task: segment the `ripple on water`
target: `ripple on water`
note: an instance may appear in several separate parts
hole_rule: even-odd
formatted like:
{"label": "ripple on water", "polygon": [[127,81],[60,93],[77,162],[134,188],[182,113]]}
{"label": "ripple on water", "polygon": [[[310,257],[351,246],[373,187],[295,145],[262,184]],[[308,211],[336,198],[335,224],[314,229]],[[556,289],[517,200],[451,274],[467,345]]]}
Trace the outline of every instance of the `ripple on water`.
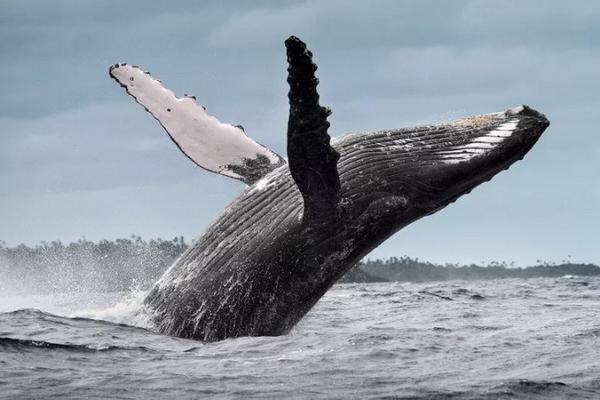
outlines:
{"label": "ripple on water", "polygon": [[[103,302],[86,303],[82,296],[61,296],[58,304],[53,304],[51,296],[42,299],[10,300],[21,309],[0,313],[0,382],[4,396],[11,398],[113,398],[133,399],[154,398],[304,398],[527,399],[600,399],[599,367],[600,351],[596,343],[600,333],[597,323],[600,278],[586,278],[590,285],[573,285],[565,280],[543,279],[427,283],[336,285],[290,334],[281,337],[239,338],[208,344],[160,335],[142,327],[135,327],[135,308],[126,302],[127,294],[104,295]],[[475,301],[474,295],[484,296],[486,301]]]}

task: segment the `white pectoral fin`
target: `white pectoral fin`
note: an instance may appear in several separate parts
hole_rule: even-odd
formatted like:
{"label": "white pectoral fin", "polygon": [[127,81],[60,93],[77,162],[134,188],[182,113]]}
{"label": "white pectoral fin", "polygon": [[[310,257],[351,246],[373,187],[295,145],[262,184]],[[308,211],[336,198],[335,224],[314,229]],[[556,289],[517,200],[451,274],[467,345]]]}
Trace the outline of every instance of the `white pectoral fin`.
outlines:
{"label": "white pectoral fin", "polygon": [[208,114],[204,108],[196,103],[193,96],[178,97],[171,91],[163,87],[160,81],[154,78],[136,66],[125,64],[116,64],[110,67],[109,74],[141,105],[157,120],[183,153],[200,167],[233,178],[241,180],[248,184],[255,182],[264,175],[285,162],[280,156],[249,138],[240,127],[222,123]]}

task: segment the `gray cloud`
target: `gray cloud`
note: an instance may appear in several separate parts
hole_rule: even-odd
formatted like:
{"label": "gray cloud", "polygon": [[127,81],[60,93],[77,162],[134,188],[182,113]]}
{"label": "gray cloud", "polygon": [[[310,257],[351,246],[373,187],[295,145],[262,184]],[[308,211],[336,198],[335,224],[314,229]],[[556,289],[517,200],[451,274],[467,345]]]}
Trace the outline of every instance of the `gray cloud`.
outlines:
{"label": "gray cloud", "polygon": [[209,45],[230,48],[271,46],[279,43],[278,38],[294,33],[329,46],[336,45],[349,49],[366,46],[396,46],[408,47],[441,46],[459,47],[488,46],[502,47],[513,46],[542,47],[597,47],[599,43],[595,39],[600,31],[600,12],[596,4],[582,0],[567,4],[559,1],[525,2],[514,0],[499,2],[492,4],[486,1],[454,1],[428,0],[416,2],[402,2],[390,0],[368,2],[326,1],[311,0],[278,7],[265,7],[234,13],[209,36]]}
{"label": "gray cloud", "polygon": [[6,1],[0,5],[0,49],[6,61],[0,65],[0,82],[4,96],[0,97],[0,239],[10,242],[123,236],[133,232],[149,236],[182,234],[193,238],[242,187],[238,184],[200,170],[179,153],[155,121],[108,79],[107,66],[118,61],[135,63],[150,71],[178,94],[191,93],[222,121],[242,124],[249,135],[284,155],[287,117],[286,63],[282,40],[294,33],[307,41],[318,62],[322,102],[333,109],[331,134],[412,125],[501,110],[525,102],[547,113],[553,125],[525,161],[442,212],[412,226],[374,252],[375,256],[407,253],[438,261],[476,261],[493,258],[530,262],[540,257],[559,260],[569,254],[600,263],[599,255],[591,243],[600,221],[598,167],[600,152],[599,126],[600,6],[593,2],[441,1],[404,2],[385,0],[370,2],[325,1],[216,2],[178,1],[163,3],[101,1],[77,2]]}

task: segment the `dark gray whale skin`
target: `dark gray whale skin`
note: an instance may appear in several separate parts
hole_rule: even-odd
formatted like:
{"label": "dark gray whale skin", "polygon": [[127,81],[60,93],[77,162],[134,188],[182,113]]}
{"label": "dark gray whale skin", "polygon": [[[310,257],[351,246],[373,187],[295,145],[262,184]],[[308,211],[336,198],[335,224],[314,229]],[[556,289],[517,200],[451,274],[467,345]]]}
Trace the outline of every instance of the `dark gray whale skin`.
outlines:
{"label": "dark gray whale skin", "polygon": [[367,133],[354,133],[329,141],[326,118],[330,111],[319,106],[311,54],[300,41],[292,37],[286,43],[288,50],[290,93],[290,120],[288,128],[288,164],[278,167],[247,188],[207,229],[202,237],[172,265],[147,296],[145,303],[157,328],[165,334],[207,341],[243,336],[281,335],[287,333],[337,280],[363,257],[404,226],[441,209],[523,157],[536,142],[549,123],[543,115],[528,107],[522,106],[500,113],[468,118],[450,123]]}

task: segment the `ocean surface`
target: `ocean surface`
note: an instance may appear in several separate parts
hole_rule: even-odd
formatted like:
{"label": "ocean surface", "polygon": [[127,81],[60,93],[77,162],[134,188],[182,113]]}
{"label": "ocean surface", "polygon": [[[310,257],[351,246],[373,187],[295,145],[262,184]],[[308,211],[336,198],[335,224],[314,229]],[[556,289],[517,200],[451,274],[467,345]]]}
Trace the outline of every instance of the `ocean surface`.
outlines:
{"label": "ocean surface", "polygon": [[458,281],[413,284],[409,283],[337,284],[289,335],[277,337],[247,337],[207,344],[156,334],[140,310],[143,292],[53,294],[49,295],[0,294],[0,399],[204,399],[516,399],[600,399],[600,278],[566,277],[524,280]]}

